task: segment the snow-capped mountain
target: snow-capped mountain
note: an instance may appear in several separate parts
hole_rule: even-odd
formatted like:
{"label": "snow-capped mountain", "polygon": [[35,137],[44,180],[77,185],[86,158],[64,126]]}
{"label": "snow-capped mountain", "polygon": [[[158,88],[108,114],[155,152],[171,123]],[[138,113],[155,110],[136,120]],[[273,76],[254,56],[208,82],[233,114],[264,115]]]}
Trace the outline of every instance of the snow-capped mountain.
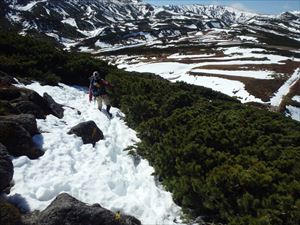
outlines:
{"label": "snow-capped mountain", "polygon": [[[67,43],[80,42],[89,40],[99,46],[106,44],[126,43],[137,42],[138,38],[142,42],[146,40],[169,37],[179,37],[193,31],[201,30],[215,27],[222,28],[235,23],[245,21],[256,14],[238,11],[228,7],[216,6],[193,5],[189,6],[165,6],[159,7],[148,4],[138,0],[68,0],[64,1],[56,0],[38,0],[34,1],[26,0],[2,0],[1,5],[1,14],[5,16],[5,20],[9,23],[16,26],[22,33],[42,33],[55,38],[61,42]],[[130,39],[134,36],[134,40]]]}
{"label": "snow-capped mountain", "polygon": [[[279,23],[281,27],[279,31],[281,36],[286,35],[296,41],[300,40],[299,27],[299,12],[289,13],[278,16],[265,16],[239,10],[229,7],[212,5],[164,6],[153,6],[140,0],[67,0],[63,1],[57,0],[1,0],[0,14],[2,23],[13,25],[20,33],[44,35],[53,38],[68,48],[72,47],[76,47],[83,51],[89,49],[101,49],[113,47],[136,46],[157,43],[164,43],[171,40],[177,40],[192,33],[213,28],[226,28],[230,27],[234,24],[240,24],[235,28],[239,31],[242,29],[257,32],[270,33],[269,27],[272,31]],[[292,24],[292,28],[287,28],[286,24]]]}

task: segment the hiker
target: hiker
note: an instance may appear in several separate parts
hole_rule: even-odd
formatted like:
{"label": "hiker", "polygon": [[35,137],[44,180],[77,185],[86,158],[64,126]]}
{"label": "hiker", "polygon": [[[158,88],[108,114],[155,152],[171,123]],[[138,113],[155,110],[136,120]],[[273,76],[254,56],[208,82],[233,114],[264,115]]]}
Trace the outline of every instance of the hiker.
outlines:
{"label": "hiker", "polygon": [[92,95],[96,101],[97,101],[98,107],[98,108],[101,112],[102,108],[102,104],[103,102],[106,106],[106,109],[107,113],[111,118],[112,116],[113,115],[109,112],[111,107],[110,103],[106,89],[106,87],[111,88],[113,88],[113,84],[112,86],[108,81],[105,80],[103,75],[101,76],[98,71],[94,71],[92,75],[89,79],[90,79],[89,94],[89,100],[91,103],[92,99]]}

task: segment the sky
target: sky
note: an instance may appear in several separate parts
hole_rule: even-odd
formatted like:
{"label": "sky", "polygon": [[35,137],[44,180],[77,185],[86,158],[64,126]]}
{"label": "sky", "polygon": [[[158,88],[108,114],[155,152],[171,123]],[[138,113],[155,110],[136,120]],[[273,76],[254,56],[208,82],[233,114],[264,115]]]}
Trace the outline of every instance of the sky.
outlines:
{"label": "sky", "polygon": [[278,14],[285,11],[300,10],[300,0],[144,0],[144,1],[154,5],[176,5],[199,4],[211,4],[231,6],[237,8],[257,13],[266,14]]}

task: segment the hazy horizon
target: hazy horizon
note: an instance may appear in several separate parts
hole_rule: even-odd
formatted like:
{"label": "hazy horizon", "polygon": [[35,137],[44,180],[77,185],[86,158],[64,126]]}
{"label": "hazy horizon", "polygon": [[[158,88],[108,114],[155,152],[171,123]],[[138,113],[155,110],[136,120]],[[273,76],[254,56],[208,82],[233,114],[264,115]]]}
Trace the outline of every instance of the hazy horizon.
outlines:
{"label": "hazy horizon", "polygon": [[244,1],[238,0],[171,0],[173,1],[167,0],[145,0],[143,1],[155,5],[181,5],[202,4],[207,5],[209,4],[229,6],[239,9],[251,12],[259,13],[264,14],[278,14],[287,11],[300,10],[300,0],[242,0]]}

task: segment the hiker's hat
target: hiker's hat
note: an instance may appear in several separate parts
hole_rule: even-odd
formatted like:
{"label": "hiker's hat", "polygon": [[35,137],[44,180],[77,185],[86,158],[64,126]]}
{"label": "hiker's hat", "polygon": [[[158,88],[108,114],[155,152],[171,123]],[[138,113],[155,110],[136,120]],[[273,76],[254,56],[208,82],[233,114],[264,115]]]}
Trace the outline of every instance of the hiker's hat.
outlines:
{"label": "hiker's hat", "polygon": [[99,72],[98,71],[94,71],[93,74],[93,76],[96,76],[94,77],[99,76]]}

